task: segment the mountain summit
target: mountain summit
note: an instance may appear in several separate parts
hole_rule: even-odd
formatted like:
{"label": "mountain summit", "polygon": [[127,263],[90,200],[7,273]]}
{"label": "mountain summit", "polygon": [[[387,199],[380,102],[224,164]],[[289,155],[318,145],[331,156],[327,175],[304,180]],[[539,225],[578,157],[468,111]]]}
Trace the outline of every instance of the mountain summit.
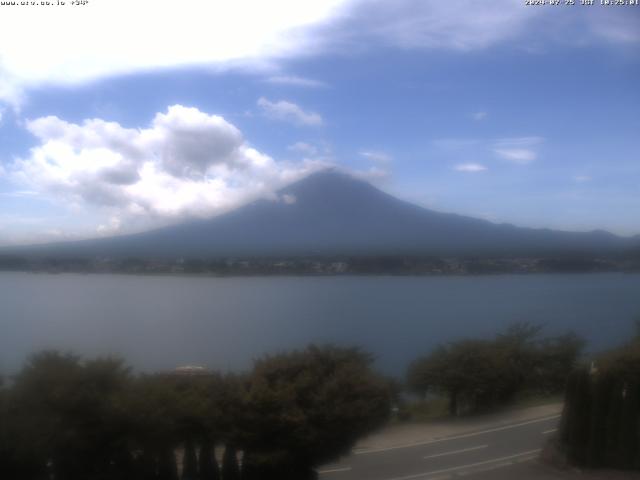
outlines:
{"label": "mountain summit", "polygon": [[510,255],[589,254],[612,253],[638,242],[601,231],[583,233],[523,228],[452,214],[436,212],[398,199],[363,181],[333,170],[327,170],[309,176],[279,191],[276,200],[259,200],[228,213],[206,220],[197,220],[138,234],[101,239],[42,246],[33,249],[49,255],[159,257],[214,257],[233,256],[395,254],[451,256],[470,255]]}

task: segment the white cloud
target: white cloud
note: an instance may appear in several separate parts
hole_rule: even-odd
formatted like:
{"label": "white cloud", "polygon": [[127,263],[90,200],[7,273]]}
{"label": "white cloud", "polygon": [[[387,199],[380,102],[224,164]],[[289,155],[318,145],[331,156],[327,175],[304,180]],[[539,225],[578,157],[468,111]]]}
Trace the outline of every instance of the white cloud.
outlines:
{"label": "white cloud", "polygon": [[544,142],[546,140],[542,137],[538,136],[524,136],[520,137],[515,137],[501,138],[496,140],[496,145],[523,146],[533,146],[538,145]]}
{"label": "white cloud", "polygon": [[[83,7],[4,7],[0,19],[0,98],[16,100],[21,88],[48,83],[76,83],[110,75],[161,68],[276,59],[307,48],[307,40],[302,33],[303,29],[328,19],[344,0],[319,0],[312,2],[293,0],[214,2],[207,0],[160,1],[154,0],[93,0]],[[27,31],[38,38],[28,39]]]}
{"label": "white cloud", "polygon": [[454,168],[455,170],[460,172],[475,173],[484,171],[488,170],[486,169],[488,168],[480,164],[474,163],[466,163],[464,164],[460,164],[455,166]]}
{"label": "white cloud", "polygon": [[373,162],[383,164],[387,164],[392,161],[392,157],[384,152],[376,151],[360,151],[359,154],[365,158]]}
{"label": "white cloud", "polygon": [[391,172],[388,170],[374,166],[364,171],[359,171],[348,169],[342,169],[343,171],[356,178],[370,182],[374,183],[378,183],[391,177]]}
{"label": "white cloud", "polygon": [[284,194],[283,196],[282,194],[282,200],[285,204],[290,205],[295,204],[297,201],[297,199],[295,195],[288,194]]}
{"label": "white cloud", "polygon": [[636,45],[640,43],[640,28],[638,28],[638,17],[637,12],[630,12],[630,14],[625,14],[625,12],[613,11],[609,8],[602,12],[600,12],[596,15],[590,15],[587,20],[591,31],[597,36],[610,43]]}
{"label": "white cloud", "polygon": [[[451,138],[440,139],[432,141],[433,146],[455,161],[463,161],[469,158],[482,159],[482,157],[477,157],[478,151],[488,150],[499,159],[517,165],[526,165],[535,161],[538,157],[538,152],[539,148],[546,139],[536,136],[524,136],[507,138],[491,139]],[[478,165],[474,163],[464,163],[457,166]],[[464,169],[460,171],[472,171]]]}
{"label": "white cloud", "polygon": [[[0,101],[5,102],[13,106],[15,110],[19,110],[20,105],[24,102],[24,92],[23,92],[26,82],[17,78],[5,69],[3,67],[1,62],[0,65]],[[0,44],[0,60],[2,53],[2,47]]]}
{"label": "white cloud", "polygon": [[52,218],[46,217],[32,217],[22,214],[4,214],[0,213],[0,245],[13,245],[43,243],[47,242],[71,240],[77,240],[83,238],[75,233],[65,232],[59,229],[45,227]]}
{"label": "white cloud", "polygon": [[[392,2],[349,0],[316,0],[312,2],[293,0],[214,2],[207,0],[160,1],[154,0],[92,0],[87,6],[79,8],[69,6],[45,8],[5,7],[0,18],[0,98],[19,104],[24,89],[49,84],[75,84],[109,76],[165,68],[187,67],[199,65],[225,65],[250,64],[271,66],[281,58],[303,55],[332,48],[336,41],[358,37],[360,46],[368,46],[367,38],[376,37],[386,43],[402,47],[423,46],[470,49],[485,46],[507,37],[538,9],[522,8],[519,0],[508,0],[495,6],[464,0],[457,2],[426,2],[399,0]],[[273,75],[272,81],[302,86],[320,86],[319,81],[288,75]],[[27,31],[46,41],[31,41],[25,37]]]}
{"label": "white cloud", "polygon": [[573,181],[577,183],[585,183],[590,181],[593,179],[589,176],[585,175],[578,175],[574,177],[573,176]]}
{"label": "white cloud", "polygon": [[521,34],[529,22],[542,15],[542,9],[524,8],[521,0],[504,0],[497,2],[479,2],[475,0],[458,0],[454,2],[414,0],[395,0],[391,2],[383,0],[359,0],[352,3],[351,10],[343,15],[350,28],[344,27],[341,37],[334,31],[334,36],[352,42],[359,36],[378,39],[387,44],[408,49],[420,48],[468,51],[486,48]]}
{"label": "white cloud", "polygon": [[471,116],[473,120],[479,121],[483,120],[488,117],[488,113],[484,111],[477,111],[479,112],[474,112]]}
{"label": "white cloud", "polygon": [[319,126],[323,124],[323,118],[317,113],[309,111],[305,111],[299,106],[294,103],[283,100],[274,102],[262,97],[256,103],[268,117],[302,126]]}
{"label": "white cloud", "polygon": [[120,218],[116,216],[110,218],[108,223],[99,225],[96,230],[100,235],[110,236],[116,234],[120,231],[122,226],[122,222]]}
{"label": "white cloud", "polygon": [[294,86],[299,87],[316,88],[320,88],[328,86],[326,83],[318,80],[296,76],[286,75],[279,75],[277,76],[272,76],[266,79],[268,83]]}
{"label": "white cloud", "polygon": [[161,155],[165,169],[177,176],[196,177],[202,176],[212,165],[235,165],[239,166],[246,161],[246,154],[243,137],[239,130],[220,116],[208,115],[194,108],[187,109],[178,107],[172,107],[167,114],[158,114],[153,122],[158,133],[163,139],[163,148]]}
{"label": "white cloud", "polygon": [[318,155],[318,148],[310,143],[302,142],[297,142],[288,146],[287,149],[293,152],[299,153],[304,155],[313,156]]}
{"label": "white cloud", "polygon": [[336,50],[363,50],[381,44],[406,49],[434,49],[467,52],[485,49],[509,42],[519,50],[537,49],[536,38],[550,39],[561,42],[564,47],[591,45],[602,46],[603,41],[617,46],[638,44],[640,40],[637,17],[629,14],[623,9],[613,9],[599,5],[586,9],[566,9],[562,10],[524,7],[522,0],[502,0],[491,2],[482,2],[475,0],[437,1],[413,0],[355,0],[347,3],[324,32],[321,39]]}
{"label": "white cloud", "polygon": [[46,197],[71,205],[100,207],[112,218],[98,227],[99,233],[114,232],[141,218],[150,219],[151,223],[162,224],[184,217],[207,217],[227,211],[259,197],[271,196],[275,190],[327,165],[319,161],[309,161],[293,164],[280,162],[248,146],[239,130],[223,118],[179,105],[173,105],[166,112],[156,114],[149,127],[140,129],[126,128],[116,123],[97,119],[87,120],[80,124],[70,123],[53,116],[27,121],[27,129],[40,140],[26,158],[17,159],[8,169],[11,179]]}
{"label": "white cloud", "polygon": [[518,137],[512,138],[500,139],[493,144],[493,152],[500,158],[515,164],[522,165],[526,165],[531,163],[536,160],[538,156],[536,148],[540,144],[545,140],[540,137]]}
{"label": "white cloud", "polygon": [[[38,196],[38,192],[33,191],[29,190],[16,190],[14,191],[0,192],[0,196],[14,198],[25,198],[34,197]],[[0,175],[2,172],[2,165],[0,165]]]}
{"label": "white cloud", "polygon": [[495,149],[494,152],[501,158],[514,163],[522,165],[528,164],[532,162],[537,158],[537,154],[533,150],[521,148],[511,148],[507,149],[506,148],[502,149]]}
{"label": "white cloud", "polygon": [[[636,46],[640,40],[636,17],[626,10],[597,7],[576,11],[522,7],[522,0],[480,2],[476,0],[438,1],[410,0],[315,0],[311,2],[292,0],[214,2],[209,0],[160,1],[156,0],[91,0],[88,5],[43,8],[5,6],[0,17],[0,98],[18,106],[24,98],[25,89],[53,84],[70,85],[115,75],[170,68],[205,66],[220,68],[249,65],[273,70],[281,59],[325,52],[363,51],[383,45],[407,49],[417,48],[473,51],[512,41],[515,46],[517,38],[558,38],[566,45],[604,42]],[[273,74],[272,81],[301,86],[320,86],[318,81],[294,76]]]}

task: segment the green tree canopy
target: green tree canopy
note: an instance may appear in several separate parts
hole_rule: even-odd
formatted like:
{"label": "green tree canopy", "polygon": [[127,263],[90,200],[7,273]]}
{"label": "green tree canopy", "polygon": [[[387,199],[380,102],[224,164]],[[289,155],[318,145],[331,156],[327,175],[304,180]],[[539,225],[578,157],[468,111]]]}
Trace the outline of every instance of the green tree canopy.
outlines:
{"label": "green tree canopy", "polygon": [[74,479],[89,478],[93,475],[115,472],[127,462],[126,419],[120,407],[121,396],[127,387],[130,379],[129,371],[120,360],[107,358],[83,362],[76,356],[47,351],[31,357],[21,372],[16,376],[11,395],[11,414],[18,427],[15,432],[18,452],[27,452],[36,465],[50,464],[56,478]]}
{"label": "green tree canopy", "polygon": [[379,426],[387,419],[390,411],[390,394],[387,382],[372,371],[370,356],[357,349],[347,348],[311,346],[304,350],[266,357],[256,362],[248,387],[245,412],[243,446],[250,456],[253,466],[260,465],[264,471],[277,471],[281,478],[303,479],[310,474],[311,468],[348,453],[358,438]]}
{"label": "green tree canopy", "polygon": [[514,324],[491,340],[462,340],[437,347],[433,352],[413,362],[407,371],[407,382],[411,390],[421,395],[432,393],[445,394],[449,399],[449,410],[453,416],[463,411],[474,411],[508,402],[519,392],[529,389],[541,393],[562,393],[567,377],[577,361],[583,346],[582,340],[574,334],[570,333],[554,337],[540,338],[541,327],[524,322]]}

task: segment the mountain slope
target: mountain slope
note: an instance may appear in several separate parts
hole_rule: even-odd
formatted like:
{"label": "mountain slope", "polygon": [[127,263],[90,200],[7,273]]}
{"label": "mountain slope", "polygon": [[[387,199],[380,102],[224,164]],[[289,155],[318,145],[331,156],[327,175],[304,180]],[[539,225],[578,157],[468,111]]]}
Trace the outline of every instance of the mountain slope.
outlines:
{"label": "mountain slope", "polygon": [[636,240],[623,238],[601,231],[583,233],[521,228],[505,224],[500,225],[469,217],[436,212],[397,199],[364,182],[334,171],[324,171],[310,176],[280,191],[280,198],[286,197],[289,201],[260,200],[213,219],[192,221],[140,234],[29,248],[30,252],[51,255],[159,257],[193,257],[291,255],[384,254],[474,255],[534,255],[576,253],[594,254],[615,252],[640,243]]}

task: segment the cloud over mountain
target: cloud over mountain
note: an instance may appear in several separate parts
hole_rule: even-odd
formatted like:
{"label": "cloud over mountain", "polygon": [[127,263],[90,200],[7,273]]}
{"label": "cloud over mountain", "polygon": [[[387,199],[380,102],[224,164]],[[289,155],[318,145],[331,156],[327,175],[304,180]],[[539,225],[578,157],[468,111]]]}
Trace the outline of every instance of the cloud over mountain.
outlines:
{"label": "cloud over mountain", "polygon": [[117,123],[98,119],[85,120],[82,124],[71,123],[54,116],[40,118],[27,122],[27,128],[39,141],[27,157],[18,159],[11,165],[9,173],[13,180],[51,198],[73,205],[87,204],[105,208],[111,215],[110,225],[119,227],[125,219],[137,216],[154,218],[158,220],[189,216],[204,217],[226,211],[255,198],[271,195],[274,190],[319,168],[322,163],[310,161],[293,164],[278,162],[269,156],[249,146],[238,129],[224,118],[180,105],[173,105],[165,112],[157,113],[148,127],[139,129],[126,128]]}

